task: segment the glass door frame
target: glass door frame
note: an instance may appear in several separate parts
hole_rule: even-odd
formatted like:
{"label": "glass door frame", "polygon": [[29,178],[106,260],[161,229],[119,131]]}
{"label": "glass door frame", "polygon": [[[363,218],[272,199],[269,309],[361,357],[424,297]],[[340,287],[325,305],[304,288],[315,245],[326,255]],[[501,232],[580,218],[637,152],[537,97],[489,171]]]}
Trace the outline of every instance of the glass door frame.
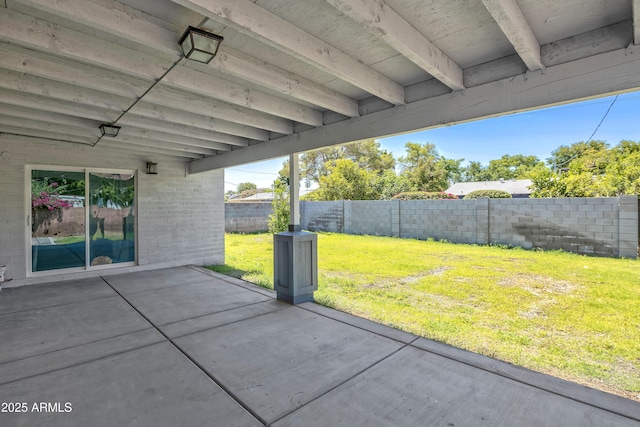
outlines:
{"label": "glass door frame", "polygon": [[[26,219],[25,232],[26,278],[39,277],[72,273],[77,272],[101,270],[133,266],[138,265],[139,240],[138,235],[138,180],[139,170],[130,169],[68,167],[57,165],[28,164],[25,168],[25,185],[24,189],[25,199],[25,209]],[[85,266],[33,272],[32,245],[32,234],[31,225],[32,221],[31,190],[32,170],[58,171],[63,172],[84,172],[85,186],[85,209],[84,213],[85,251]],[[91,214],[89,177],[90,173],[105,174],[134,174],[134,201],[133,206],[135,219],[134,226],[134,261],[92,266],[90,262],[90,230],[89,223]]]}

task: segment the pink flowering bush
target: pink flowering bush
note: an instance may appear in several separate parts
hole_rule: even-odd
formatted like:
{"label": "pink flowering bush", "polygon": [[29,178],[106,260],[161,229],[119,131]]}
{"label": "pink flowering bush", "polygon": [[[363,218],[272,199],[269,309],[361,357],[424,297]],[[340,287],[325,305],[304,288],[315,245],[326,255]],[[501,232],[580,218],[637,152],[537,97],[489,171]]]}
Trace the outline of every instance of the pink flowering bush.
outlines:
{"label": "pink flowering bush", "polygon": [[46,208],[49,210],[53,210],[71,207],[72,205],[67,201],[60,199],[59,192],[66,186],[60,187],[57,182],[52,182],[50,183],[37,181],[33,180],[32,183],[32,208]]}
{"label": "pink flowering bush", "polygon": [[36,232],[40,225],[45,225],[44,234],[48,234],[47,228],[51,225],[51,221],[55,218],[58,222],[62,222],[63,209],[71,207],[73,205],[65,200],[60,199],[60,192],[64,191],[67,186],[61,186],[56,182],[49,182],[46,179],[42,181],[32,179],[31,185],[32,189],[31,200],[32,198],[32,232]]}

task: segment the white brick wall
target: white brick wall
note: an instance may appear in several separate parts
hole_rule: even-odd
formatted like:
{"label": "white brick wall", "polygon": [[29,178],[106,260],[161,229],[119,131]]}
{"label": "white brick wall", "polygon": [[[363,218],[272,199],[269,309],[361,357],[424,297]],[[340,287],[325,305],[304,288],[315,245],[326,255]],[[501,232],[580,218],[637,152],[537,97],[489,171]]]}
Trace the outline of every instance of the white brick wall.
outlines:
{"label": "white brick wall", "polygon": [[[66,274],[44,278],[26,278],[27,253],[25,233],[26,223],[25,200],[25,171],[26,165],[39,165],[96,168],[131,169],[138,170],[138,260],[139,266],[112,270],[115,272],[192,264],[200,265],[224,262],[224,205],[223,170],[193,175],[186,175],[186,163],[169,157],[117,153],[101,147],[92,148],[79,145],[42,143],[27,143],[2,139],[0,143],[0,153],[5,152],[5,158],[0,157],[0,265],[7,265],[7,278],[14,278],[13,284],[27,284],[96,274],[88,272],[72,275]],[[158,175],[146,175],[146,161],[158,161]]]}

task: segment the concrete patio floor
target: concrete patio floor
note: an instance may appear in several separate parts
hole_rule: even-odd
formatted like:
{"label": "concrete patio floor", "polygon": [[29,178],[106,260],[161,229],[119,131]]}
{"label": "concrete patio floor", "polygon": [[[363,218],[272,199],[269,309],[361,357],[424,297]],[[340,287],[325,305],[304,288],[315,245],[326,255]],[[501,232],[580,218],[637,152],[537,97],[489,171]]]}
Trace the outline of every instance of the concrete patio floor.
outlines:
{"label": "concrete patio floor", "polygon": [[0,298],[0,426],[278,426],[640,426],[639,403],[427,340],[311,303],[293,306],[276,301],[270,291],[195,266],[100,277],[2,290]]}

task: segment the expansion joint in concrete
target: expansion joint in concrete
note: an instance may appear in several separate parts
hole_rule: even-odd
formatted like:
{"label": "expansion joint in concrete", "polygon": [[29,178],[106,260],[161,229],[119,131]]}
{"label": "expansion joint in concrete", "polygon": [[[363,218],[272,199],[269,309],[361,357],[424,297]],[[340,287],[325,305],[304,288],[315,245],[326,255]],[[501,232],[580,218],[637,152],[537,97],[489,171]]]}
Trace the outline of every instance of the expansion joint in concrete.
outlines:
{"label": "expansion joint in concrete", "polygon": [[124,302],[125,302],[136,312],[143,318],[177,350],[185,357],[205,375],[225,392],[229,396],[235,401],[257,420],[264,425],[267,425],[266,421],[256,413],[241,400],[227,387],[212,375],[192,357],[188,354],[146,316],[139,310],[121,293],[106,280],[101,277],[109,287],[121,297]]}

